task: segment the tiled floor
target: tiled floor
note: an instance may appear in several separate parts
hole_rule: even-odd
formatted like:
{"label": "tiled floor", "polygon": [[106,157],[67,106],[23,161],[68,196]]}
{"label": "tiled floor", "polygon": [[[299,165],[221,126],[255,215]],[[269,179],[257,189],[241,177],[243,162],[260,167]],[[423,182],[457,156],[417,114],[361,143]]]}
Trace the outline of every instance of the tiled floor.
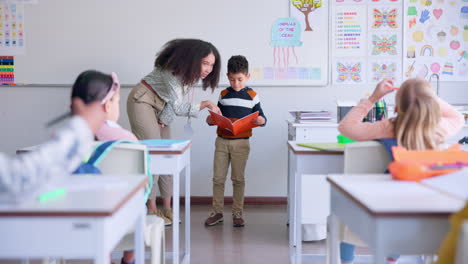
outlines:
{"label": "tiled floor", "polygon": [[[288,228],[286,224],[286,205],[276,205],[246,206],[245,211],[246,226],[242,228],[233,228],[230,211],[226,210],[224,215],[225,219],[224,224],[211,227],[204,227],[204,220],[208,216],[209,208],[207,205],[196,205],[191,207],[191,246],[192,250],[191,255],[191,264],[261,264],[259,263],[277,264],[289,263],[288,252]],[[303,243],[303,248],[304,252],[312,254],[326,254],[325,241]],[[172,246],[171,232],[172,228],[166,227],[166,250],[171,250]],[[92,263],[88,261],[68,260],[67,263],[75,264],[73,263],[85,264]],[[0,261],[0,263],[16,264],[20,261]],[[359,249],[358,254],[365,254],[369,251],[365,249]],[[40,261],[31,261],[32,264],[41,263]],[[313,264],[326,263],[323,261],[313,263]],[[148,259],[146,263],[151,263]],[[171,263],[170,260],[165,263]]]}

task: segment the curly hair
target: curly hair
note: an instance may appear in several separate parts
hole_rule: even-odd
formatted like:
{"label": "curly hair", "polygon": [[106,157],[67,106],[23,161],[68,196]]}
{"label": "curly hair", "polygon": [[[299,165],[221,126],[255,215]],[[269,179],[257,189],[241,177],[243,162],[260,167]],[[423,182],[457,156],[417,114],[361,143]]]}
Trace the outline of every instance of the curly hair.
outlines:
{"label": "curly hair", "polygon": [[164,70],[169,70],[181,79],[182,85],[187,86],[192,86],[196,84],[200,78],[201,64],[202,59],[211,54],[215,56],[215,61],[212,72],[207,77],[202,80],[203,89],[205,90],[209,87],[213,90],[218,86],[219,80],[221,60],[219,52],[213,44],[199,39],[175,39],[168,42],[163,46],[162,50],[158,52],[154,65]]}
{"label": "curly hair", "polygon": [[249,67],[247,59],[244,56],[240,55],[234,55],[236,56],[232,56],[228,61],[228,73],[242,73],[247,75],[249,71]]}

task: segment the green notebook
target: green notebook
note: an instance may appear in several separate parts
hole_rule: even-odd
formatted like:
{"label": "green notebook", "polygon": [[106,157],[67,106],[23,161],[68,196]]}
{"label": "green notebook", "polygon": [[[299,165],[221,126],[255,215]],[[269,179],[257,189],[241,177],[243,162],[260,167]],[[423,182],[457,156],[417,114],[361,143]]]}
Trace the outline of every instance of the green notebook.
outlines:
{"label": "green notebook", "polygon": [[345,147],[345,144],[341,143],[297,143],[298,146],[306,147],[315,149],[319,150],[330,151],[344,151]]}

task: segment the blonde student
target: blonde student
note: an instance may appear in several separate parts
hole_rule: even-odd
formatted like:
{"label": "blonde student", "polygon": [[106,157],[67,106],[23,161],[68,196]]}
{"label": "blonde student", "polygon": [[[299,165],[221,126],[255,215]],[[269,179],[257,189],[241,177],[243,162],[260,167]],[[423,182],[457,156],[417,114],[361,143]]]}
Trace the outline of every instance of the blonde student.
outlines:
{"label": "blonde student", "polygon": [[[389,80],[384,80],[377,85],[372,95],[368,98],[362,99],[358,105],[354,107],[350,111],[340,123],[338,129],[342,134],[354,140],[361,141],[388,138],[395,138],[398,145],[402,146],[410,150],[417,150],[440,149],[448,137],[455,135],[462,128],[464,121],[462,115],[449,104],[436,95],[429,82],[423,79],[407,79],[396,92],[395,105],[396,117],[372,123],[362,121],[377,101],[395,90],[389,84]],[[353,263],[354,257],[354,245],[343,243],[340,246],[340,252],[342,263]],[[388,263],[396,263],[399,256],[390,256],[387,260]]]}
{"label": "blonde student", "polygon": [[66,176],[74,171],[78,167],[85,156],[90,153],[93,139],[93,134],[101,125],[104,119],[104,113],[99,103],[84,104],[82,100],[74,97],[71,104],[73,117],[58,131],[54,135],[51,140],[41,145],[37,150],[10,158],[0,152],[0,193],[9,195],[13,197],[17,200],[29,193],[33,192],[42,186],[60,177]]}
{"label": "blonde student", "polygon": [[[245,177],[244,173],[250,150],[250,146],[249,139],[252,135],[252,129],[234,135],[228,131],[218,127],[215,147],[213,171],[213,191],[212,212],[205,222],[205,226],[212,226],[217,224],[223,222],[224,192],[225,183],[228,171],[229,165],[231,166],[231,178],[233,186],[233,204],[232,208],[233,224],[234,227],[241,227],[245,225],[245,221],[243,216]],[[231,86],[221,91],[219,99],[218,105],[223,115],[233,121],[237,120],[257,111],[259,115],[253,122],[258,125],[264,126],[266,122],[266,118],[261,107],[258,95],[255,91],[245,85],[249,79],[248,62],[244,56],[232,56],[228,62],[228,70],[227,77]],[[213,120],[208,115],[207,123],[213,125]]]}

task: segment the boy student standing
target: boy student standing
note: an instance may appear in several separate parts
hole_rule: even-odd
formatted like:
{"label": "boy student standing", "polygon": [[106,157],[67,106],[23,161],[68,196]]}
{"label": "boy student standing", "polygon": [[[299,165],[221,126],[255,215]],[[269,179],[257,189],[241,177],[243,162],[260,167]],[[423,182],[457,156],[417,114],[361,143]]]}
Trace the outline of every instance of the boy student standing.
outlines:
{"label": "boy student standing", "polygon": [[[243,216],[244,195],[245,181],[244,173],[250,149],[249,139],[252,135],[252,128],[235,135],[229,131],[218,127],[215,148],[213,172],[213,193],[212,212],[205,222],[205,226],[212,226],[217,224],[223,222],[224,190],[229,165],[231,162],[231,178],[233,185],[233,204],[232,208],[233,222],[233,227],[242,227],[245,223]],[[266,122],[266,118],[261,107],[257,93],[250,88],[245,86],[250,77],[248,70],[248,60],[243,56],[238,55],[230,58],[228,62],[228,70],[227,77],[231,86],[220,92],[218,105],[223,115],[233,121],[244,117],[257,111],[259,112],[259,116],[253,120],[254,124],[264,126]],[[213,119],[209,115],[206,120],[209,125],[214,125]]]}

